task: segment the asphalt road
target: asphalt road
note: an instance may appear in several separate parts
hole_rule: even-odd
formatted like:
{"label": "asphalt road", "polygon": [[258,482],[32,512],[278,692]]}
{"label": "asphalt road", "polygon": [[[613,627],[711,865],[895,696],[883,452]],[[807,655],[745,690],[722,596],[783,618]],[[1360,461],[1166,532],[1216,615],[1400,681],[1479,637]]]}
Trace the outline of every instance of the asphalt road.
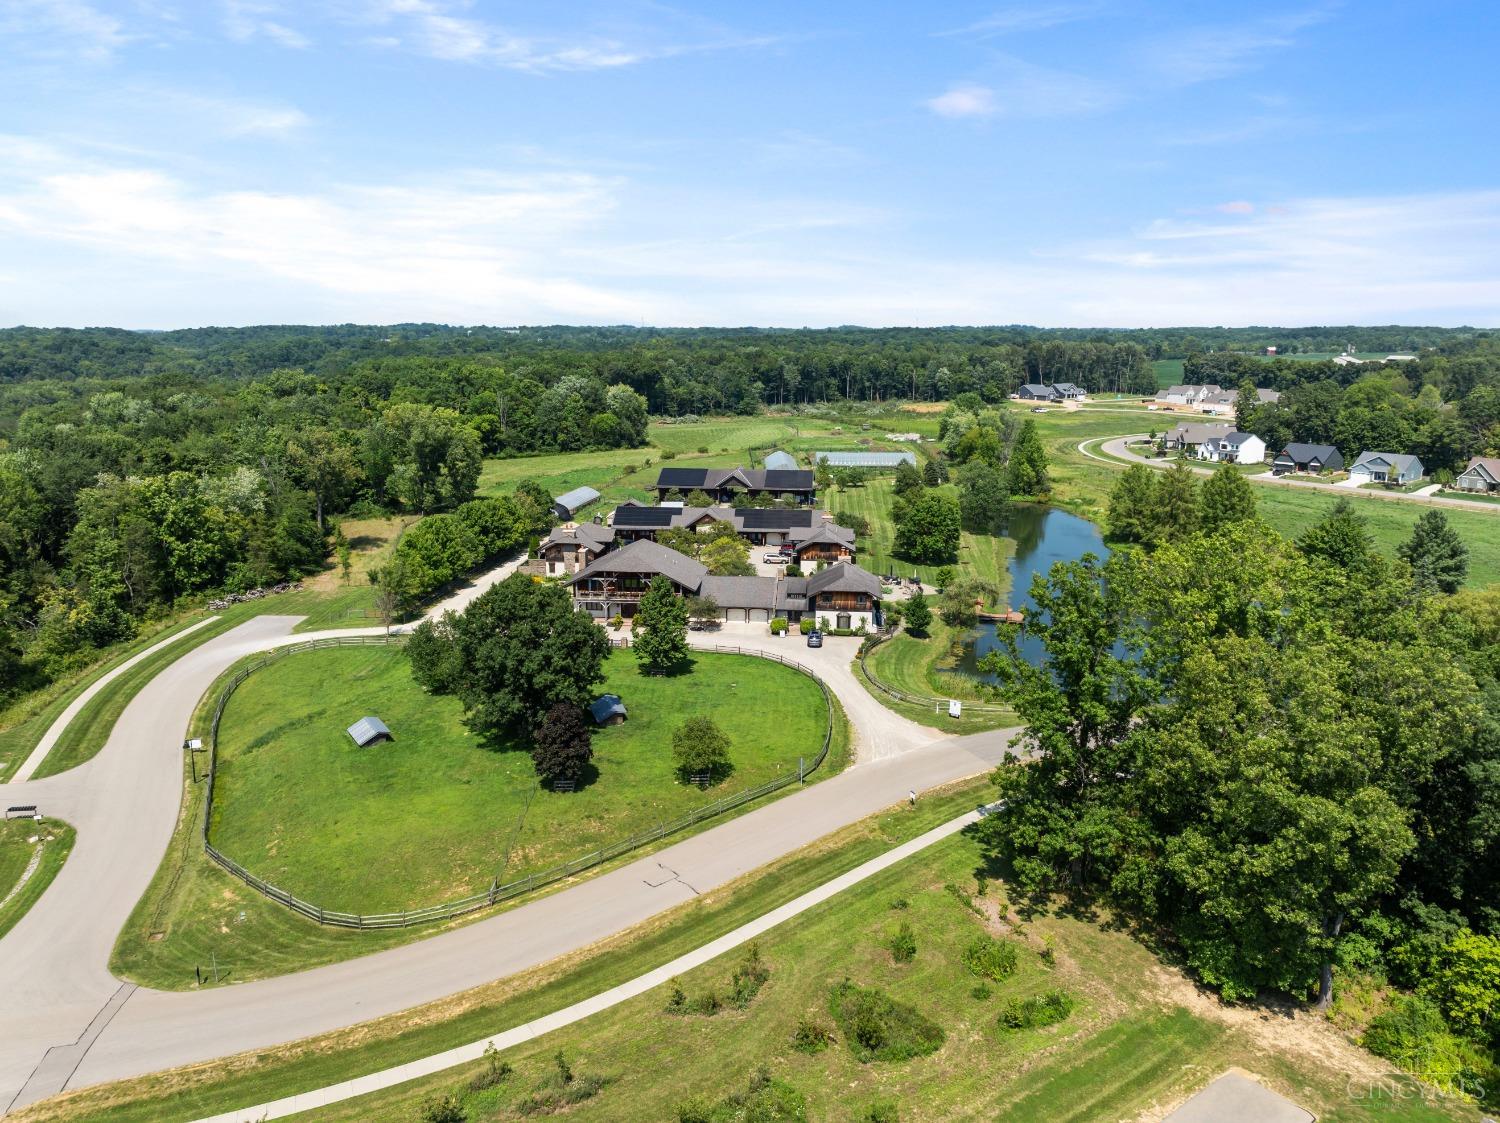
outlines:
{"label": "asphalt road", "polygon": [[809,649],[797,638],[774,639],[747,626],[694,640],[770,650],[811,666],[839,697],[854,727],[857,763],[844,773],[671,846],[651,856],[506,912],[410,945],[289,976],[199,992],[165,993],[123,985],[107,969],[112,944],[164,856],[180,808],[181,742],[198,700],[223,670],[246,654],[335,632],[290,634],[297,618],[262,615],[208,642],[163,669],[126,707],[102,751],[89,763],[62,775],[0,789],[7,803],[30,802],[79,828],[74,851],[54,883],[0,946],[0,1106],[17,1106],[69,1089],[269,1046],[363,1022],[521,971],[606,937],[774,860],[917,792],[984,771],[1000,759],[1014,730],[951,739],[887,710],[868,694],[848,669],[858,641],[829,637],[822,649]]}

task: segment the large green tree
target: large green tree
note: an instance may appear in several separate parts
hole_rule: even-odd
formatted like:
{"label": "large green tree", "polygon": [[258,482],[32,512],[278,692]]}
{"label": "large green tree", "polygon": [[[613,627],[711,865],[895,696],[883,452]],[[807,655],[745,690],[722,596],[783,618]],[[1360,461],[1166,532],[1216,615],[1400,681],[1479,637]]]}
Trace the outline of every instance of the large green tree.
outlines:
{"label": "large green tree", "polygon": [[1450,525],[1444,512],[1436,508],[1423,513],[1417,520],[1410,538],[1398,546],[1398,555],[1410,565],[1414,584],[1422,592],[1457,593],[1467,575],[1469,550],[1459,535]]}
{"label": "large green tree", "polygon": [[894,544],[895,554],[918,564],[936,565],[956,560],[961,534],[961,513],[957,499],[936,491],[926,491],[910,504],[897,527]]}
{"label": "large green tree", "polygon": [[1164,473],[1155,490],[1155,516],[1153,530],[1157,542],[1176,541],[1197,531],[1199,523],[1200,490],[1195,473],[1184,460],[1178,460],[1171,469]]}
{"label": "large green tree", "polygon": [[1125,543],[1150,543],[1156,539],[1157,473],[1142,464],[1135,464],[1126,469],[1117,479],[1110,496],[1107,518],[1107,526],[1111,539]]}
{"label": "large green tree", "polygon": [[1009,507],[1009,495],[1006,489],[1006,477],[1002,471],[982,460],[974,460],[962,465],[957,475],[962,526],[973,533],[999,535],[1003,531]]}
{"label": "large green tree", "polygon": [[632,646],[641,669],[652,674],[670,673],[685,665],[688,658],[687,633],[688,605],[676,593],[669,579],[658,574],[641,600],[632,624]]}
{"label": "large green tree", "polygon": [[1033,418],[1027,418],[1022,423],[1010,453],[1008,464],[1009,480],[1009,490],[1013,495],[1036,496],[1048,491],[1048,459]]}
{"label": "large green tree", "polygon": [[552,707],[562,703],[585,708],[593,699],[596,687],[604,680],[603,664],[609,653],[609,641],[604,631],[583,613],[576,612],[566,591],[557,585],[535,582],[519,572],[500,582],[474,600],[452,625],[459,677],[456,692],[464,704],[467,724],[478,734],[499,741],[529,734]]}
{"label": "large green tree", "polygon": [[1200,510],[1201,526],[1206,533],[1213,533],[1232,524],[1253,520],[1256,515],[1256,502],[1250,483],[1232,464],[1222,464],[1202,486]]}
{"label": "large green tree", "polygon": [[1374,557],[1374,541],[1368,530],[1366,521],[1358,512],[1350,498],[1340,497],[1324,518],[1306,531],[1297,542],[1304,555],[1322,560],[1345,570],[1358,570],[1367,566]]}

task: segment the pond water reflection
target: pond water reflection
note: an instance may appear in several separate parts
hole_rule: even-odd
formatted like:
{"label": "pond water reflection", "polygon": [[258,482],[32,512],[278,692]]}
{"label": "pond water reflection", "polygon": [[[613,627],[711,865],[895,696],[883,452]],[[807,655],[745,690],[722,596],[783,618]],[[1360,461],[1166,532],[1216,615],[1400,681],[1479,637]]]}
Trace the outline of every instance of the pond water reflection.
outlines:
{"label": "pond water reflection", "polygon": [[[1046,573],[1057,561],[1074,561],[1091,552],[1103,560],[1109,553],[1098,528],[1092,522],[1057,508],[1028,504],[1017,504],[1012,508],[1004,533],[1016,541],[1015,553],[1009,563],[1011,582],[1010,606],[1025,611],[1031,607],[1030,589],[1035,573]],[[999,645],[994,624],[981,623],[964,645],[963,650],[953,669],[960,673],[992,682],[994,677],[981,674],[977,662]],[[1023,656],[1033,662],[1040,656],[1040,645],[1034,640],[1024,639],[1021,646]]]}

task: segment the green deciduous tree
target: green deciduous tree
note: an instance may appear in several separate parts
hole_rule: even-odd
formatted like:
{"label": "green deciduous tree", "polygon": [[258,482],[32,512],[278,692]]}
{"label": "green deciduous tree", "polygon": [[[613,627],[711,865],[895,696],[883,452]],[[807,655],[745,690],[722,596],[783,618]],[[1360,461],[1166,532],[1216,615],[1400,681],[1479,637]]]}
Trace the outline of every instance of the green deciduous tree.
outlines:
{"label": "green deciduous tree", "polygon": [[749,547],[745,540],[732,530],[727,534],[715,535],[700,548],[698,558],[711,574],[718,576],[753,576],[756,570],[750,560]]}
{"label": "green deciduous tree", "polygon": [[652,674],[670,673],[684,666],[689,658],[686,637],[689,609],[683,599],[677,596],[669,579],[662,575],[657,575],[642,598],[633,622],[632,646],[641,669]]}
{"label": "green deciduous tree", "polygon": [[1111,539],[1125,543],[1150,543],[1156,539],[1156,514],[1157,474],[1143,464],[1135,464],[1126,469],[1117,480],[1111,492],[1108,509],[1107,522]]}
{"label": "green deciduous tree", "polygon": [[914,464],[903,461],[897,467],[894,482],[892,486],[893,493],[901,496],[920,491],[924,485],[922,474]]}
{"label": "green deciduous tree", "polygon": [[1410,565],[1415,586],[1423,592],[1453,594],[1461,587],[1468,571],[1468,549],[1458,533],[1450,526],[1444,511],[1433,509],[1423,513],[1417,520],[1410,538],[1398,546],[1398,555]]}
{"label": "green deciduous tree", "polygon": [[1201,493],[1201,527],[1207,533],[1213,533],[1231,524],[1253,520],[1256,515],[1255,497],[1251,486],[1242,473],[1230,464],[1222,464],[1204,484]]}
{"label": "green deciduous tree", "polygon": [[674,761],[679,772],[684,775],[704,773],[721,776],[727,772],[731,764],[729,753],[731,742],[727,734],[709,717],[700,716],[687,719],[673,733],[673,747]]}
{"label": "green deciduous tree", "polygon": [[582,778],[592,756],[592,718],[578,705],[559,703],[550,707],[533,731],[531,755],[536,774],[549,784],[561,780],[577,782]]}
{"label": "green deciduous tree", "polygon": [[974,460],[962,466],[957,473],[961,516],[963,528],[973,533],[995,535],[1002,533],[1009,508],[1009,495],[1007,491],[1005,474],[999,469],[982,460]]}
{"label": "green deciduous tree", "polygon": [[961,515],[957,499],[937,492],[926,492],[912,503],[897,528],[893,551],[899,556],[914,563],[932,565],[956,559],[961,533]]}
{"label": "green deciduous tree", "polygon": [[1048,458],[1036,428],[1035,419],[1027,418],[1022,423],[1008,460],[1010,494],[1029,497],[1044,494],[1048,489]]}
{"label": "green deciduous tree", "polygon": [[604,677],[603,663],[610,650],[606,633],[584,614],[575,611],[567,591],[556,585],[534,582],[524,574],[514,574],[477,597],[452,624],[460,674],[456,692],[465,705],[467,724],[479,734],[494,738],[528,735],[551,707],[561,702],[586,708]]}

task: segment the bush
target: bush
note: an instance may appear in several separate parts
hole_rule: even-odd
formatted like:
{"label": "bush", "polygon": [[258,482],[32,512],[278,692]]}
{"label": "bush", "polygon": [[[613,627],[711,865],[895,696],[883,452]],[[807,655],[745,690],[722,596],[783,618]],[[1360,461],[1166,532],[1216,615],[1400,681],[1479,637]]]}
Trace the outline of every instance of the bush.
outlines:
{"label": "bush", "polygon": [[1017,968],[1018,954],[1015,945],[989,936],[979,936],[967,946],[962,953],[962,960],[971,972],[991,981],[1001,981],[1011,976]]}
{"label": "bush", "polygon": [[791,1047],[797,1052],[813,1055],[824,1051],[833,1042],[833,1032],[826,1024],[807,1018],[801,1018],[792,1036]]}
{"label": "bush", "polygon": [[1011,1029],[1037,1028],[1058,1023],[1070,1016],[1074,1007],[1074,1000],[1066,991],[1055,990],[1027,998],[1009,1000],[1002,1008],[999,1018],[1000,1026]]}
{"label": "bush", "polygon": [[864,1112],[859,1118],[860,1123],[899,1123],[899,1107],[894,1101],[879,1101],[868,1106]]}
{"label": "bush", "polygon": [[867,537],[870,532],[870,524],[868,519],[863,515],[850,511],[844,510],[836,513],[835,518],[836,523],[853,531],[857,537]]}
{"label": "bush", "polygon": [[698,446],[697,452],[701,454],[707,454],[709,450],[708,446]]}
{"label": "bush", "polygon": [[468,1085],[471,1092],[479,1092],[503,1083],[513,1075],[513,1067],[507,1062],[501,1060],[499,1053],[491,1041],[486,1047],[484,1055],[485,1067],[471,1078]]}
{"label": "bush", "polygon": [[595,1075],[578,1076],[560,1049],[554,1056],[556,1071],[540,1082],[532,1093],[523,1098],[515,1107],[518,1114],[525,1116],[553,1113],[582,1102],[594,1096],[609,1083],[605,1078]]}
{"label": "bush", "polygon": [[728,753],[730,742],[728,735],[710,718],[700,716],[687,719],[673,734],[673,754],[678,771],[684,775],[707,773],[712,778],[715,773],[724,774],[728,772],[731,764]]}
{"label": "bush", "polygon": [[903,911],[910,907],[908,899],[902,897],[891,900],[890,907],[892,910]]}
{"label": "bush", "polygon": [[731,982],[730,1003],[739,1009],[744,1009],[751,1003],[770,976],[770,970],[761,957],[758,943],[752,941],[748,946],[744,957],[732,976]]}
{"label": "bush", "polygon": [[735,1093],[716,1103],[707,1097],[699,1096],[679,1105],[676,1110],[678,1123],[806,1123],[807,1117],[805,1100],[801,1093],[784,1082],[773,1078],[764,1066],[751,1077],[746,1091]]}
{"label": "bush", "polygon": [[676,458],[677,453],[671,449],[663,449],[661,452],[661,460],[671,460]]}
{"label": "bush", "polygon": [[799,622],[798,626],[800,634],[805,635],[815,630],[815,624],[812,618],[808,617],[803,617]]}
{"label": "bush", "polygon": [[917,948],[914,932],[911,925],[904,921],[890,939],[887,945],[894,961],[902,964],[912,962],[916,956]]}
{"label": "bush", "polygon": [[831,1013],[853,1055],[864,1064],[873,1061],[900,1061],[931,1054],[941,1047],[945,1039],[944,1029],[911,1006],[893,999],[882,990],[862,988],[846,979],[831,991],[829,1006]]}
{"label": "bush", "polygon": [[468,1116],[458,1098],[450,1093],[440,1096],[435,1096],[425,1100],[420,1110],[419,1119],[424,1123],[464,1123]]}
{"label": "bush", "polygon": [[988,983],[981,981],[973,986],[970,992],[971,996],[977,1000],[987,1000],[993,993]]}
{"label": "bush", "polygon": [[769,626],[771,634],[782,635],[788,630],[788,620],[779,617],[771,620]]}

